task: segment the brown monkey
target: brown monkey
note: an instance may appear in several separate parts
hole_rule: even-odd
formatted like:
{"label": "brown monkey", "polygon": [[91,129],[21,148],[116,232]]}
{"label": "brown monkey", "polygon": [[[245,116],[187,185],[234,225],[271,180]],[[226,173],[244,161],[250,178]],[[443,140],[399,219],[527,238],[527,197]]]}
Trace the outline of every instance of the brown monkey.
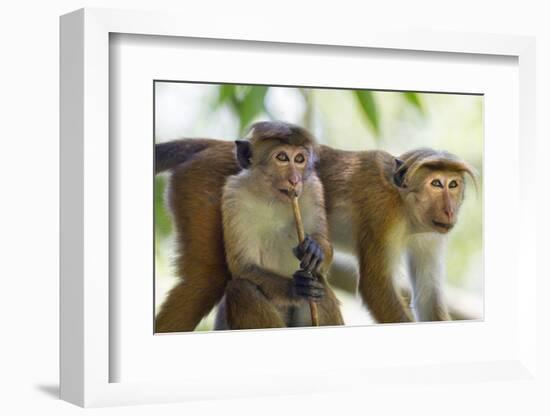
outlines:
{"label": "brown monkey", "polygon": [[[369,310],[378,322],[406,322],[414,319],[393,285],[393,273],[400,254],[405,252],[408,256],[414,290],[413,303],[417,320],[448,320],[448,314],[442,302],[438,282],[442,275],[443,254],[440,245],[444,236],[455,223],[464,193],[464,173],[472,174],[473,170],[464,162],[449,153],[426,149],[410,152],[396,158],[384,151],[366,151],[360,152],[340,151],[321,145],[316,169],[324,187],[328,223],[332,241],[336,248],[355,254],[359,262],[360,274],[358,289]],[[193,330],[200,320],[222,296],[229,274],[224,261],[220,200],[224,178],[239,171],[233,152],[233,146],[230,142],[201,140],[194,143],[205,148],[195,152],[187,150],[189,143],[197,139],[186,139],[156,145],[156,165],[173,172],[168,193],[179,238],[179,275],[185,279],[171,291],[157,318],[157,331],[161,332]],[[441,188],[427,181],[429,172],[440,174],[439,182],[445,185]],[[178,157],[171,157],[172,163],[164,163],[167,150]],[[207,232],[202,231],[203,224],[207,224]],[[208,261],[202,257],[207,251]]]}
{"label": "brown monkey", "polygon": [[[415,318],[420,321],[446,320],[451,319],[442,300],[439,284],[444,274],[444,258],[445,236],[455,225],[464,194],[464,173],[470,174],[474,179],[474,171],[469,165],[452,154],[428,149],[421,149],[408,152],[396,158],[383,151],[345,152],[323,147],[318,172],[325,188],[327,215],[333,243],[337,247],[355,254],[359,263],[359,280],[358,289],[363,300],[378,322],[406,322],[411,320],[410,312],[393,286],[394,272],[403,254],[407,257],[413,292],[411,307]],[[342,167],[339,171],[335,166]]]}
{"label": "brown monkey", "polygon": [[[256,123],[251,130],[249,140],[236,142],[237,160],[243,171],[228,178],[223,190],[222,203],[223,234],[227,260],[232,277],[218,311],[215,329],[248,329],[312,325],[308,301],[318,302],[320,325],[343,325],[337,299],[325,279],[332,257],[332,247],[329,243],[322,185],[314,169],[316,157],[316,144],[312,136],[302,128],[284,123]],[[304,220],[305,240],[292,250],[297,238],[291,200],[294,194],[298,195]]]}

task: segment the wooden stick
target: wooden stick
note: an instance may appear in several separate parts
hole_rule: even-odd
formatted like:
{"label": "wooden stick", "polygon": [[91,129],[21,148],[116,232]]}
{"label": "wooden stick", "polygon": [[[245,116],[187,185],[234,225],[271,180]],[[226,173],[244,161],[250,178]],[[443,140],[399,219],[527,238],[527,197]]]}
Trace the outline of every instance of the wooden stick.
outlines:
{"label": "wooden stick", "polygon": [[[295,219],[296,227],[299,243],[299,244],[303,242],[305,238],[305,234],[303,224],[296,194],[291,198],[293,211]],[[316,302],[311,301],[309,302],[312,325],[315,326],[319,326],[318,311]]]}

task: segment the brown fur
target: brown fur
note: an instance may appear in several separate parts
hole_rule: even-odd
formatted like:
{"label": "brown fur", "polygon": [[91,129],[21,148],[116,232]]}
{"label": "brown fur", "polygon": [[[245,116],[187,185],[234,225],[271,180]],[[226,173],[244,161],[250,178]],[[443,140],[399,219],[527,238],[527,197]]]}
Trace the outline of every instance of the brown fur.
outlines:
{"label": "brown fur", "polygon": [[296,192],[302,209],[305,230],[326,254],[320,264],[312,263],[312,272],[324,288],[326,294],[321,300],[323,325],[343,323],[335,295],[326,283],[325,275],[330,266],[332,257],[332,247],[329,241],[322,185],[313,168],[313,162],[316,157],[314,139],[302,129],[285,123],[260,123],[253,126],[250,141],[237,143],[237,158],[244,168],[241,172],[228,178],[223,189],[222,204],[223,233],[227,261],[232,277],[218,311],[216,329],[240,329],[311,325],[307,300],[293,292],[293,275],[299,268],[299,261],[292,252],[292,247],[298,245],[289,192]]}
{"label": "brown fur", "polygon": [[[221,221],[221,192],[225,178],[239,171],[233,152],[233,143],[216,141],[175,169],[168,191],[175,222],[177,226],[179,263],[178,275],[184,279],[170,294],[157,317],[157,332],[192,331],[198,323],[222,297],[229,275],[225,260]],[[396,171],[396,159],[388,153],[381,151],[348,152],[337,150],[321,145],[317,171],[323,184],[329,225],[343,203],[352,207],[353,234],[349,237],[356,251],[360,269],[359,293],[377,322],[406,322],[413,319],[393,285],[392,260],[387,254],[394,249],[395,241],[387,234],[408,219],[403,197],[408,191],[395,185],[393,177]],[[412,159],[417,160],[422,157],[435,156],[435,151],[421,154],[412,152],[402,155],[410,168]],[[438,304],[434,319],[448,319],[446,309]],[[473,174],[471,169],[462,169],[464,173]],[[430,163],[438,163],[435,157]],[[440,167],[449,166],[444,162]]]}
{"label": "brown fur", "polygon": [[225,257],[221,224],[221,202],[222,188],[227,176],[237,173],[239,169],[233,154],[234,143],[217,141],[182,165],[178,165],[173,171],[167,190],[168,202],[175,226],[176,238],[176,274],[182,279],[169,293],[156,318],[155,332],[177,332],[193,330],[222,297],[229,275]]}
{"label": "brown fur", "polygon": [[[246,329],[269,328],[281,328],[288,327],[285,314],[294,313],[302,313],[306,316],[305,326],[311,325],[311,321],[306,321],[309,317],[309,307],[303,303],[288,307],[279,307],[264,295],[260,289],[250,281],[246,279],[236,279],[228,281],[224,298],[220,303],[220,311],[216,318],[216,327],[222,329]],[[317,304],[320,326],[330,326],[343,325],[344,321],[341,314],[339,302],[329,285],[325,282],[326,291],[322,301]]]}
{"label": "brown fur", "polygon": [[[404,215],[400,201],[400,193],[391,180],[395,167],[395,158],[386,152],[380,151],[348,152],[335,150],[323,145],[320,157],[318,171],[325,188],[327,211],[329,217],[337,208],[338,201],[347,201],[352,207],[352,216],[356,254],[358,258],[360,276],[358,288],[360,295],[374,317],[379,322],[406,322],[412,319],[401,298],[394,289],[392,271],[385,259],[391,243],[383,231],[394,228]],[[336,166],[343,167],[343,171],[333,168]]]}

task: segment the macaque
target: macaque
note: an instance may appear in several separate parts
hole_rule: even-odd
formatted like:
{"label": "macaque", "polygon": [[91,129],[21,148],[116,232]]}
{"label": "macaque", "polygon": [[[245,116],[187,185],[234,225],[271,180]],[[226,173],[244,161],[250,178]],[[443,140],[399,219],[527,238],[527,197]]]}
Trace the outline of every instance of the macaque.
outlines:
{"label": "macaque", "polygon": [[[228,266],[231,276],[217,314],[215,329],[242,329],[311,326],[309,301],[318,303],[319,325],[343,325],[338,302],[333,292],[326,282],[326,274],[332,260],[332,247],[329,242],[322,185],[314,169],[316,157],[316,144],[308,132],[299,127],[281,123],[257,123],[252,129],[248,140],[236,142],[236,158],[242,169],[240,173],[229,177],[223,189],[222,200],[222,215],[224,242]],[[306,238],[298,245],[291,199],[295,194],[301,206]]]}
{"label": "macaque", "polygon": [[[359,264],[358,292],[374,319],[381,323],[444,320],[450,319],[439,287],[444,274],[444,252],[445,238],[456,222],[464,194],[466,173],[474,179],[475,172],[468,164],[452,154],[428,149],[415,150],[396,157],[384,151],[343,151],[320,145],[315,169],[323,187],[329,234],[335,249],[354,254]],[[156,332],[191,331],[221,298],[231,275],[225,261],[221,212],[221,196],[225,178],[242,170],[234,156],[232,142],[196,139],[184,139],[156,145],[156,160],[157,172],[168,170],[172,172],[168,193],[168,199],[176,227],[178,242],[178,275],[183,279],[169,294],[156,319]],[[394,274],[403,256],[407,259],[413,291],[411,305],[406,305],[394,285]],[[191,142],[202,150],[189,151]]]}
{"label": "macaque", "polygon": [[[356,255],[359,265],[359,277],[358,290],[364,302],[375,319],[382,323],[449,320],[450,316],[442,298],[440,285],[444,276],[445,262],[444,252],[446,235],[455,225],[464,196],[465,173],[474,178],[474,169],[451,153],[426,149],[413,150],[396,158],[384,151],[346,152],[323,147],[318,172],[324,186],[329,227],[334,246]],[[413,292],[410,311],[394,287],[394,275],[402,257],[407,260]]]}

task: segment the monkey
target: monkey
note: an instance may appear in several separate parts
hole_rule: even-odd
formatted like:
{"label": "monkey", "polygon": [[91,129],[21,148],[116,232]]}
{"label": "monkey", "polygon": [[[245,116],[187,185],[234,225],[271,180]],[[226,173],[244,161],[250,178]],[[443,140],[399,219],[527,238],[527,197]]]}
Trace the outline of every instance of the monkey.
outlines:
{"label": "monkey", "polygon": [[413,295],[410,305],[417,321],[434,321],[451,319],[448,309],[442,297],[440,287],[441,281],[445,274],[444,260],[447,235],[456,224],[460,208],[464,200],[465,190],[465,174],[470,177],[477,189],[477,173],[474,168],[451,153],[443,151],[437,152],[430,149],[419,149],[402,154],[396,161],[397,170],[394,174],[394,182],[399,187],[402,205],[408,215],[407,228],[408,240],[405,249],[407,257],[410,277],[413,288]]}
{"label": "monkey", "polygon": [[[354,254],[359,262],[359,274],[358,290],[362,299],[377,322],[384,323],[449,320],[450,316],[442,297],[440,286],[444,273],[444,252],[446,236],[456,224],[459,210],[464,198],[465,173],[475,181],[475,169],[451,153],[429,149],[417,149],[395,157],[384,151],[345,152],[324,147],[321,153],[322,162],[318,166],[319,175],[325,188],[327,213],[332,239],[335,247]],[[402,256],[406,259],[413,292],[410,305],[404,305],[402,297],[394,287],[394,274]],[[340,165],[341,170],[333,169]]]}
{"label": "monkey", "polygon": [[[322,185],[314,169],[316,157],[316,140],[304,129],[289,123],[256,123],[251,130],[248,140],[236,140],[236,159],[242,170],[239,174],[228,177],[223,188],[222,199],[222,216],[224,243],[227,261],[231,277],[217,312],[215,329],[247,329],[312,326],[308,300],[318,304],[319,325],[342,325],[343,321],[336,296],[326,281],[326,276],[332,260],[333,250],[329,241]],[[297,237],[291,199],[298,196],[304,221],[305,239],[292,249],[296,243]]]}
{"label": "monkey", "polygon": [[[316,170],[323,186],[329,231],[334,248],[353,254],[357,259],[359,268],[358,291],[365,305],[375,320],[380,323],[443,320],[450,319],[442,298],[440,283],[444,261],[442,244],[456,222],[464,194],[466,174],[474,179],[475,170],[464,161],[450,153],[428,149],[415,150],[396,157],[382,150],[344,151],[321,145],[318,150]],[[191,331],[222,297],[230,275],[226,262],[222,236],[221,195],[225,178],[241,170],[234,156],[232,143],[220,140],[183,139],[155,145],[156,166],[171,172],[168,199],[178,235],[178,274],[182,279],[168,295],[156,319],[156,332]],[[406,305],[394,286],[393,276],[402,254],[407,258],[413,290],[411,305]],[[190,142],[196,140],[203,150],[187,151]],[[177,156],[167,163],[163,155],[166,149]],[[441,176],[427,182],[436,173]],[[441,186],[431,184],[437,178]]]}

